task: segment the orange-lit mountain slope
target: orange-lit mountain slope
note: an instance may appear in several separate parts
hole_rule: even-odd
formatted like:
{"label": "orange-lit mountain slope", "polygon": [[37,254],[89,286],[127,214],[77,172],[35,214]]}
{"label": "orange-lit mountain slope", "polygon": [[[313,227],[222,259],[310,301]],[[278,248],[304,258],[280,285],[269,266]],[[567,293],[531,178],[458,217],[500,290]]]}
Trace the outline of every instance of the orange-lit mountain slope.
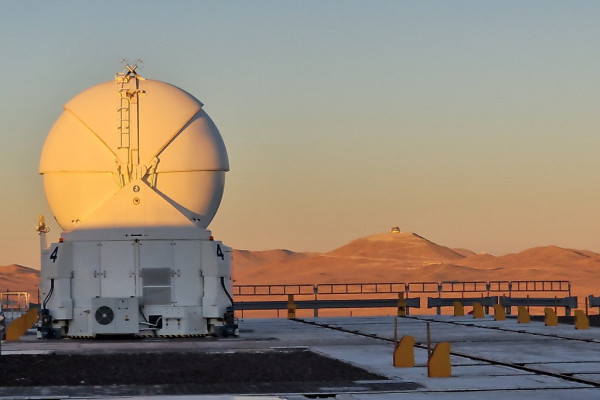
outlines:
{"label": "orange-lit mountain slope", "polygon": [[587,250],[574,250],[551,246],[534,248],[518,253],[498,257],[488,254],[476,254],[464,249],[454,250],[434,243],[418,235],[410,233],[385,233],[358,239],[328,253],[307,255],[290,252],[276,253],[278,257],[271,258],[265,251],[260,261],[249,264],[246,257],[239,257],[238,252],[234,252],[234,278],[237,284],[288,284],[297,283],[316,284],[320,283],[381,282],[462,281],[523,280],[571,280],[574,295],[600,294],[600,255]]}

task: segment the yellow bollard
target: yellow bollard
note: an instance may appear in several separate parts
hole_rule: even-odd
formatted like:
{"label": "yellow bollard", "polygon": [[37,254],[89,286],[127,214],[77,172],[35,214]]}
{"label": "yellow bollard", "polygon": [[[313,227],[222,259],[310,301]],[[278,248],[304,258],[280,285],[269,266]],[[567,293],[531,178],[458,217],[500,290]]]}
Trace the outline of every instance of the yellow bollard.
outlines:
{"label": "yellow bollard", "polygon": [[12,321],[6,330],[6,341],[18,341],[22,335],[26,333],[28,329],[32,327],[37,321],[37,309],[31,309],[20,317]]}
{"label": "yellow bollard", "polygon": [[295,319],[296,317],[296,306],[294,300],[294,296],[293,294],[289,294],[288,297],[288,319]]}
{"label": "yellow bollard", "polygon": [[518,306],[518,323],[529,323],[531,319],[530,315],[526,307],[524,306]]}
{"label": "yellow bollard", "polygon": [[548,326],[558,326],[558,318],[553,308],[547,307],[544,309],[545,319],[545,325]]}
{"label": "yellow bollard", "polygon": [[14,341],[19,340],[19,339],[21,335],[21,322],[19,318],[17,318],[10,323],[6,329],[6,333],[5,338],[6,341]]}
{"label": "yellow bollard", "polygon": [[586,330],[584,329],[589,329],[589,319],[585,313],[581,310],[575,310],[575,329]]}
{"label": "yellow bollard", "polygon": [[414,350],[415,338],[412,336],[403,336],[396,346],[393,355],[393,363],[394,367],[414,367],[415,363],[414,354]]}
{"label": "yellow bollard", "polygon": [[494,307],[494,317],[495,321],[502,321],[506,320],[506,312],[505,308],[501,305],[499,304],[495,304]]}
{"label": "yellow bollard", "polygon": [[33,327],[37,322],[39,318],[39,313],[37,308],[31,311],[31,315],[30,320]]}
{"label": "yellow bollard", "polygon": [[461,302],[457,301],[456,301],[453,303],[454,307],[454,316],[464,316],[464,308]]}
{"label": "yellow bollard", "polygon": [[403,317],[407,315],[406,312],[406,302],[404,297],[404,293],[398,293],[398,306],[397,316]]}
{"label": "yellow bollard", "polygon": [[436,345],[428,362],[428,377],[451,377],[450,351],[450,342],[441,342]]}
{"label": "yellow bollard", "polygon": [[479,319],[484,318],[485,315],[483,307],[479,302],[474,302],[473,305],[473,318],[475,319]]}

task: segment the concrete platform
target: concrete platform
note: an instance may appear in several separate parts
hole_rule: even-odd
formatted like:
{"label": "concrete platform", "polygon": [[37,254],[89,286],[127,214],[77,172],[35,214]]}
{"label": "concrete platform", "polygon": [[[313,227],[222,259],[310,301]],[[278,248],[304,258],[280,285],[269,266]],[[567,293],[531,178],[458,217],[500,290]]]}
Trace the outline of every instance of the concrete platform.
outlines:
{"label": "concrete platform", "polygon": [[[247,319],[240,321],[240,338],[158,339],[103,341],[66,339],[58,341],[37,340],[31,335],[18,342],[2,342],[3,368],[10,368],[10,355],[22,352],[87,354],[128,351],[187,351],[214,352],[288,348],[306,348],[317,353],[349,363],[388,378],[379,384],[368,386],[361,382],[345,387],[322,386],[319,393],[296,391],[289,393],[278,391],[261,395],[252,395],[250,399],[269,398],[305,399],[316,395],[347,400],[354,399],[372,400],[397,398],[408,399],[480,399],[484,397],[488,400],[513,398],[526,399],[572,399],[575,395],[588,399],[600,399],[600,328],[577,330],[572,326],[545,327],[543,321],[519,325],[515,319],[497,322],[490,317],[475,320],[471,317],[431,316],[414,316],[398,319],[398,336],[410,335],[415,337],[417,345],[426,346],[427,323],[429,323],[433,343],[445,341],[452,343],[452,376],[448,378],[428,378],[427,373],[427,349],[419,347],[415,348],[416,367],[412,368],[394,368],[392,364],[394,317],[314,318],[297,321],[282,319]],[[51,387],[43,392],[44,398],[123,398],[164,399],[172,396],[123,396],[110,387],[104,393],[100,387],[86,395],[57,387]],[[245,392],[236,395],[195,395],[177,396],[176,399],[239,399]],[[14,392],[8,397],[5,388],[0,388],[0,398],[32,398],[42,395],[26,388],[19,394]],[[417,385],[398,385],[411,382]]]}

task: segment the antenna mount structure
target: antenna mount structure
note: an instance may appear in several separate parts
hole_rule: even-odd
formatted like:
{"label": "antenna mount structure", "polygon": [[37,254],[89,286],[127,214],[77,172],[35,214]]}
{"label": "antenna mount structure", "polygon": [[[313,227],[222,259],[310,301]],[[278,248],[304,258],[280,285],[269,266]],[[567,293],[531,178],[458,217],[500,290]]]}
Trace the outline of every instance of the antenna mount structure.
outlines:
{"label": "antenna mount structure", "polygon": [[134,178],[140,177],[141,173],[138,171],[139,159],[139,118],[138,99],[140,94],[145,94],[145,91],[139,88],[139,82],[145,79],[139,75],[136,71],[142,63],[142,59],[138,59],[136,64],[132,66],[123,58],[120,63],[125,64],[125,68],[120,72],[115,75],[115,81],[118,87],[119,97],[119,104],[117,109],[119,116],[119,120],[118,133],[120,137],[120,142],[119,149],[125,149],[127,152],[127,171],[122,171],[119,166],[119,179],[122,187],[127,182]]}
{"label": "antenna mount structure", "polygon": [[116,76],[127,77],[128,80],[132,77],[136,77],[138,79],[145,80],[135,71],[139,68],[142,69],[143,60],[140,57],[133,66],[125,59],[120,59],[120,63],[125,65],[121,73],[117,73]]}

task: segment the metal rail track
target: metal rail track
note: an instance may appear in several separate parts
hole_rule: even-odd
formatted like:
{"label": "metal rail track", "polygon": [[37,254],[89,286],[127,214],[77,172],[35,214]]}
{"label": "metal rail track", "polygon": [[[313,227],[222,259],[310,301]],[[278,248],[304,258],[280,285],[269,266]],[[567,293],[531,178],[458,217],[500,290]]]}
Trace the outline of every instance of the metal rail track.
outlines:
{"label": "metal rail track", "polygon": [[[489,364],[494,365],[507,367],[534,374],[547,376],[600,388],[600,383],[593,381],[572,376],[568,374],[550,372],[530,367],[522,364],[506,362],[478,356],[475,356],[455,351],[451,351],[451,355]],[[314,321],[309,321],[301,319],[294,319],[294,321],[320,327],[364,337],[383,341],[393,343],[393,339],[379,336],[375,334],[365,333],[340,327]],[[413,316],[403,318],[409,318],[427,322],[436,322],[453,324],[480,328],[485,329],[497,329],[493,327],[481,327],[470,324],[462,324],[457,322],[447,321],[440,321],[425,319]],[[505,329],[499,329],[501,330],[514,333],[522,333],[543,336],[548,336],[562,339],[598,343],[598,341],[592,340],[593,341],[566,337],[547,335],[521,331],[517,331]],[[427,345],[417,343],[414,347],[427,350]]]}
{"label": "metal rail track", "polygon": [[432,322],[449,324],[475,328],[484,329],[507,332],[525,334],[534,336],[538,336],[573,341],[589,343],[600,343],[600,340],[596,339],[586,339],[564,336],[556,334],[550,334],[535,332],[531,332],[523,330],[513,330],[499,327],[489,326],[479,326],[471,323],[458,321],[449,321],[431,320],[424,318],[420,318],[417,316],[407,316],[403,318],[412,319],[427,322]]}

